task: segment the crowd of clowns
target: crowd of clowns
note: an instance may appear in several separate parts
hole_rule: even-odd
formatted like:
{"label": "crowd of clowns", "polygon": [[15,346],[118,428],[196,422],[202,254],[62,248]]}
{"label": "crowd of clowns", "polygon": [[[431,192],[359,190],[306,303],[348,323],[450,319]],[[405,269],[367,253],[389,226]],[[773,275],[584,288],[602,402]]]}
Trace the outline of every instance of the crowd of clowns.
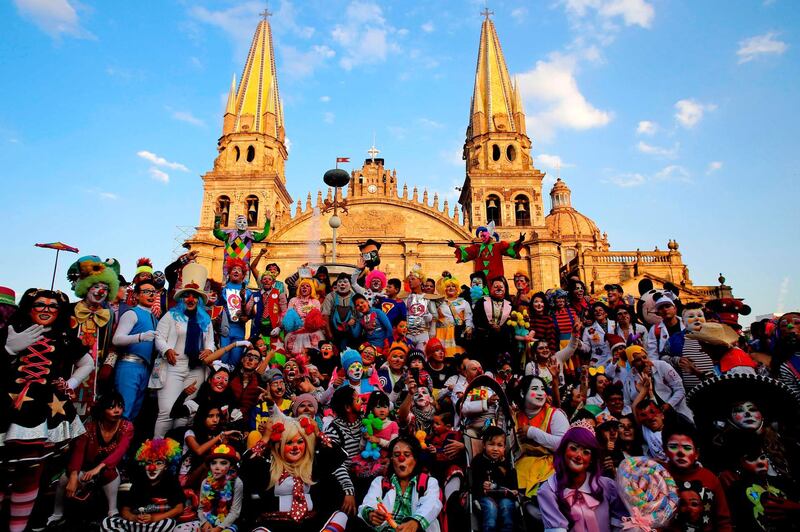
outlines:
{"label": "crowd of clowns", "polygon": [[264,252],[251,258],[247,232],[241,228],[227,233],[224,279],[215,283],[190,251],[159,272],[146,258],[139,261],[131,283],[126,282],[116,261],[85,255],[68,270],[77,303],[60,291],[29,289],[17,300],[13,291],[0,288],[0,345],[4,346],[0,402],[0,520],[13,532],[36,529],[135,531],[343,531],[536,530],[601,532],[611,530],[794,530],[800,528],[797,421],[800,404],[800,312],[756,323],[745,336],[737,320],[750,309],[735,298],[683,305],[674,286],[657,289],[644,281],[636,298],[611,284],[597,300],[589,297],[581,280],[567,279],[564,287],[537,291],[524,273],[515,273],[509,290],[502,263],[518,257],[519,242],[501,242],[490,228],[480,228],[476,245],[454,247],[457,262],[474,261],[475,271],[464,283],[445,272],[430,278],[418,265],[403,279],[387,279],[380,269],[379,241],[363,243],[358,268],[333,275],[324,267],[303,267],[283,278],[278,263],[259,268]]}

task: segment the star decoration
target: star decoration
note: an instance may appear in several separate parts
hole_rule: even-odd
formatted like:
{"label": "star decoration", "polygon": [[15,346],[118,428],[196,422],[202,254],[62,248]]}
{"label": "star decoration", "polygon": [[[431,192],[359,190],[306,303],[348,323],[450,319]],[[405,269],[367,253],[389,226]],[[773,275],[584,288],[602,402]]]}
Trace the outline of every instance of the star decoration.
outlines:
{"label": "star decoration", "polygon": [[711,504],[708,503],[704,505],[704,510],[708,512],[712,511],[711,510]]}
{"label": "star decoration", "polygon": [[21,410],[23,403],[28,401],[32,401],[33,399],[27,396],[27,389],[25,391],[20,399],[20,394],[13,393],[9,393],[9,397],[10,396],[17,410]]}
{"label": "star decoration", "polygon": [[59,400],[57,396],[54,393],[52,402],[48,403],[48,405],[51,409],[51,417],[55,417],[57,414],[66,415],[64,408],[65,403],[66,404],[66,400],[63,401]]}

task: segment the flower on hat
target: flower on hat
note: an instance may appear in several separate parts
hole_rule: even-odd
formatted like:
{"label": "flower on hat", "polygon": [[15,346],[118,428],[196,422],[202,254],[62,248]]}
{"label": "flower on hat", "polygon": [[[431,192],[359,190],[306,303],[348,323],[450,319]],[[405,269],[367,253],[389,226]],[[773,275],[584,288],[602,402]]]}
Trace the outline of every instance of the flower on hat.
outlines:
{"label": "flower on hat", "polygon": [[282,436],[282,434],[285,430],[285,426],[282,422],[277,422],[272,425],[270,437],[270,441],[275,442],[279,442]]}

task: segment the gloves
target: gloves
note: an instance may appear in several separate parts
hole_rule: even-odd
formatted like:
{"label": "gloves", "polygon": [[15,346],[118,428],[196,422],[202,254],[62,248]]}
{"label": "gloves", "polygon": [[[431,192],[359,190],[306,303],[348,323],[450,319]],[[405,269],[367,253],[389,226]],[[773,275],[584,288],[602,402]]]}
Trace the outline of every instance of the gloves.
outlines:
{"label": "gloves", "polygon": [[247,340],[240,340],[238,341],[237,341],[233,344],[237,347],[249,347],[251,346],[251,342]]}
{"label": "gloves", "polygon": [[14,330],[13,326],[9,326],[8,331],[6,345],[6,350],[11,354],[16,355],[35,343],[39,341],[44,337],[44,333],[48,332],[50,328],[39,325],[33,325],[18,333]]}
{"label": "gloves", "polygon": [[139,337],[139,343],[152,341],[155,339],[156,335],[156,331],[152,330],[154,331],[149,331],[143,332],[138,335]]}
{"label": "gloves", "polygon": [[231,422],[235,422],[240,420],[244,417],[243,416],[242,412],[238,409],[233,409],[230,413],[230,420]]}
{"label": "gloves", "polygon": [[279,327],[274,327],[270,332],[270,336],[277,336],[280,332],[281,328]]}

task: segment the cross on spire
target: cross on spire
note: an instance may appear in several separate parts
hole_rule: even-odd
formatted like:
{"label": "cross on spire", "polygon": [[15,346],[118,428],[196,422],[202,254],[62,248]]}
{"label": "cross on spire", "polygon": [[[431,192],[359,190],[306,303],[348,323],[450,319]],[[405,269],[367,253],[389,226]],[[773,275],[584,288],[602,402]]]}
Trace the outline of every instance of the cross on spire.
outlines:
{"label": "cross on spire", "polygon": [[481,15],[485,17],[487,19],[492,15],[494,14],[494,11],[490,11],[487,6],[481,13]]}
{"label": "cross on spire", "polygon": [[267,19],[274,14],[270,11],[269,11],[268,7],[265,7],[264,11],[258,14],[262,17],[262,20],[267,21]]}
{"label": "cross on spire", "polygon": [[371,147],[367,152],[371,159],[374,160],[376,156],[381,152],[377,149],[374,144]]}

